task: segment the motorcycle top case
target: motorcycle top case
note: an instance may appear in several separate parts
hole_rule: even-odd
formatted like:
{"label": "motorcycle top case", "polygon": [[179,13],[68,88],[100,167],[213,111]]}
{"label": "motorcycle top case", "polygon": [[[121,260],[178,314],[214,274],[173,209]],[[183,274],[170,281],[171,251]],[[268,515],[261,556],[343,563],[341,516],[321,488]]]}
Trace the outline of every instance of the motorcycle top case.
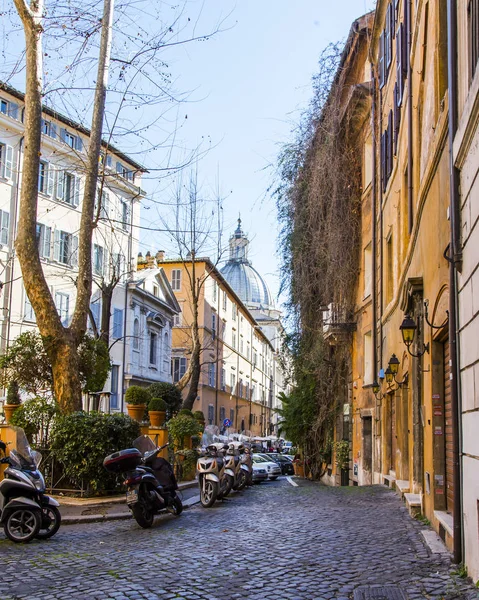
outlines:
{"label": "motorcycle top case", "polygon": [[116,452],[108,456],[104,459],[103,464],[106,470],[112,473],[119,473],[133,470],[141,464],[142,454],[135,448],[131,448]]}

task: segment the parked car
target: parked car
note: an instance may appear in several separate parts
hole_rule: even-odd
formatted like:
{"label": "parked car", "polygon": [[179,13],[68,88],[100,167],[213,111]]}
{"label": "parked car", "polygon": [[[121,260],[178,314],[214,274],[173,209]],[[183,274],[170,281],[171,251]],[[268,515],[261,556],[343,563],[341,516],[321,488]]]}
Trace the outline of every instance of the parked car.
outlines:
{"label": "parked car", "polygon": [[263,465],[263,464],[253,462],[253,483],[259,483],[262,481],[266,481],[268,478],[268,473],[266,469]]}
{"label": "parked car", "polygon": [[260,456],[262,456],[268,460],[272,460],[279,464],[281,468],[282,475],[294,475],[294,467],[292,462],[285,456],[281,454],[273,453],[261,453]]}
{"label": "parked car", "polygon": [[253,457],[253,464],[259,465],[267,469],[269,480],[276,480],[282,473],[281,466],[277,462],[270,460],[259,454],[253,454],[252,459]]}
{"label": "parked car", "polygon": [[285,454],[290,454],[292,451],[293,446],[292,442],[285,442],[282,448],[282,453]]}

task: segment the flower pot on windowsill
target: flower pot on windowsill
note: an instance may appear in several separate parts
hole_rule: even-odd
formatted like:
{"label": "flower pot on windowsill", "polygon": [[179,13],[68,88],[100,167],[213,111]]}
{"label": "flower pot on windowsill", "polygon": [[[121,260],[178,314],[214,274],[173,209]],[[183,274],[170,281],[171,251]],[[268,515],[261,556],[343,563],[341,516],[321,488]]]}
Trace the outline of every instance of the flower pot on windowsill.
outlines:
{"label": "flower pot on windowsill", "polygon": [[20,404],[4,404],[3,407],[5,415],[6,421],[8,423],[10,423],[10,421],[15,411],[19,408]]}
{"label": "flower pot on windowsill", "polygon": [[164,411],[149,411],[150,424],[151,426],[157,428],[161,427],[164,423],[166,419],[166,412]]}
{"label": "flower pot on windowsill", "polygon": [[143,419],[144,414],[146,409],[146,405],[144,404],[132,405],[134,404],[127,404],[127,408],[128,414],[131,418],[139,422],[141,422]]}

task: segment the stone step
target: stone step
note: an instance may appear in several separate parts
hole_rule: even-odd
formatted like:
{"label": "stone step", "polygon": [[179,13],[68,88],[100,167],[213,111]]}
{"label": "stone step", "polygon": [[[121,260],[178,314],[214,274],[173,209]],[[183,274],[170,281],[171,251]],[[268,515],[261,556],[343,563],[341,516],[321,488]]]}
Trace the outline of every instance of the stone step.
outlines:
{"label": "stone step", "polygon": [[414,517],[421,514],[421,509],[422,505],[421,494],[405,493],[404,498],[409,512],[412,517]]}

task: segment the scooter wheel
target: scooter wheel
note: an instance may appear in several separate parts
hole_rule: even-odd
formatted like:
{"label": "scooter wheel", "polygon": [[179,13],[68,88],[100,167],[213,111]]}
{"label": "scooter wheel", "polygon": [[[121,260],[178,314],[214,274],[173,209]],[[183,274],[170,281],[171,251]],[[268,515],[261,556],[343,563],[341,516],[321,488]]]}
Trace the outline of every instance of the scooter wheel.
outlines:
{"label": "scooter wheel", "polygon": [[131,507],[132,512],[135,519],[140,527],[145,528],[149,528],[153,525],[154,516],[153,512],[146,503],[144,499],[140,498],[137,503],[133,504]]}
{"label": "scooter wheel", "polygon": [[226,475],[226,482],[224,490],[221,495],[223,496],[221,497],[226,497],[230,493],[233,488],[234,482],[234,478],[230,475]]}
{"label": "scooter wheel", "polygon": [[240,474],[239,481],[237,487],[235,488],[239,491],[243,490],[246,486],[247,482],[247,477],[246,473],[242,470]]}
{"label": "scooter wheel", "polygon": [[181,499],[177,496],[175,496],[172,507],[173,509],[173,515],[178,516],[182,513],[183,509],[183,505]]}
{"label": "scooter wheel", "polygon": [[202,488],[200,492],[200,498],[202,506],[206,508],[212,507],[217,498],[218,494],[218,483],[208,480],[204,481],[204,489]]}
{"label": "scooter wheel", "polygon": [[42,508],[42,521],[40,531],[36,534],[36,538],[41,539],[47,539],[53,536],[58,530],[61,524],[61,516],[60,512],[58,508],[54,506],[48,506]]}
{"label": "scooter wheel", "polygon": [[31,541],[37,534],[40,528],[41,520],[40,511],[31,510],[27,508],[19,508],[12,510],[7,518],[4,527],[5,533],[10,540],[17,543],[25,543]]}

